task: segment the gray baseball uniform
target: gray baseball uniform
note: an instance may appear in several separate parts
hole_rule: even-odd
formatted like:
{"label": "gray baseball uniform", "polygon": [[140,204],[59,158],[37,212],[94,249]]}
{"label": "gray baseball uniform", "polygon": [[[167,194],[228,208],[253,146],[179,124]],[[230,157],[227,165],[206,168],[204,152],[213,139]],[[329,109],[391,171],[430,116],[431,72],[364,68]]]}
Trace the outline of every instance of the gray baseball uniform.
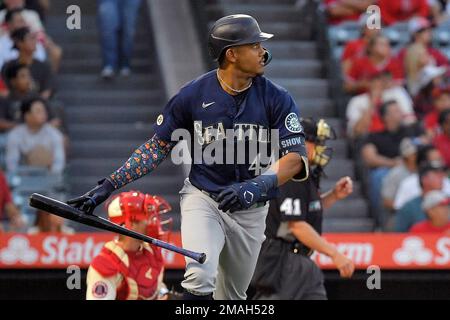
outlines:
{"label": "gray baseball uniform", "polygon": [[186,258],[186,266],[185,279],[181,285],[192,294],[202,295],[214,292],[214,299],[246,299],[246,292],[253,274],[261,244],[264,240],[265,221],[268,210],[268,204],[263,206],[243,211],[238,211],[231,214],[218,210],[218,203],[194,186],[186,179],[183,188],[180,192],[181,196],[181,206],[182,218],[181,227],[183,247],[187,249],[206,253],[207,258],[205,264],[200,264],[190,258]]}

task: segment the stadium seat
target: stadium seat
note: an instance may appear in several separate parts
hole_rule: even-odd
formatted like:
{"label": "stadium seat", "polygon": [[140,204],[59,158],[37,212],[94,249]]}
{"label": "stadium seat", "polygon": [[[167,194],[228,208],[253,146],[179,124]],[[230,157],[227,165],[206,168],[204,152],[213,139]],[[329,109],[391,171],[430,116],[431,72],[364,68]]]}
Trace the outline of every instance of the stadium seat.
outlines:
{"label": "stadium seat", "polygon": [[433,31],[433,44],[437,47],[445,47],[450,46],[450,30],[447,28],[443,28],[441,27]]}
{"label": "stadium seat", "polygon": [[346,43],[351,40],[356,39],[359,37],[359,31],[358,29],[350,28],[345,28],[345,26],[338,25],[340,26],[330,27],[328,30],[328,37],[330,44],[331,47],[343,46]]}
{"label": "stadium seat", "polygon": [[0,134],[0,168],[5,168],[5,153],[7,137],[7,134]]}

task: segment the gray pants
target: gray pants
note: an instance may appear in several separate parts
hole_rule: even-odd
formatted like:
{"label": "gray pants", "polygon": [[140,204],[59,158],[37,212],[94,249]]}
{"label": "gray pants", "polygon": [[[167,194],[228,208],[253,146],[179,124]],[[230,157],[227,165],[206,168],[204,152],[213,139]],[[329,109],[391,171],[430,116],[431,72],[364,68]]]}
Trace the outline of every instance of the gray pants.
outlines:
{"label": "gray pants", "polygon": [[264,240],[265,221],[268,210],[268,204],[262,207],[231,213],[225,213],[218,209],[218,203],[195,187],[186,178],[184,186],[180,192],[181,196],[181,233],[183,247],[190,250],[206,253],[207,258],[204,264],[200,264],[192,259],[186,257],[186,269],[182,286],[190,293],[200,295],[214,294],[214,299],[221,300],[227,299],[240,300],[246,299],[246,292],[250,283],[256,264],[261,245]]}

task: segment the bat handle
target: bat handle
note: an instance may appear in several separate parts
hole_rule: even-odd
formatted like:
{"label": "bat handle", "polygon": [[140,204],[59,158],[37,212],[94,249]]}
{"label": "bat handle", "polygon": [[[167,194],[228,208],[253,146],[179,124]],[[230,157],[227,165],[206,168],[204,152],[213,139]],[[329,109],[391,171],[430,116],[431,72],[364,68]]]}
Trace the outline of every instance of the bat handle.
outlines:
{"label": "bat handle", "polygon": [[168,250],[176,252],[192,259],[202,264],[205,262],[206,258],[206,254],[204,253],[200,253],[181,248],[180,248],[169,243],[168,243],[154,239],[156,241],[152,242],[156,245]]}
{"label": "bat handle", "polygon": [[188,251],[186,255],[187,256],[195,260],[201,264],[203,264],[205,262],[206,258],[206,254],[204,253],[200,253]]}

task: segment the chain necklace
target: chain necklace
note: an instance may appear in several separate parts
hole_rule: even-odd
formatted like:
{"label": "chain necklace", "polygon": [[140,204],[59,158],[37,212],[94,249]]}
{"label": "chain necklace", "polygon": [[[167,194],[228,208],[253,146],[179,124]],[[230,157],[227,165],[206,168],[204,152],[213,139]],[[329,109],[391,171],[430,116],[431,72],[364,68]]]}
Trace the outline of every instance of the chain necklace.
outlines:
{"label": "chain necklace", "polygon": [[219,73],[219,69],[218,68],[216,72],[218,80],[227,88],[233,92],[237,93],[241,93],[245,91],[251,87],[253,81],[251,80],[249,84],[249,85],[244,88],[239,90],[235,89],[230,86],[220,77]]}

